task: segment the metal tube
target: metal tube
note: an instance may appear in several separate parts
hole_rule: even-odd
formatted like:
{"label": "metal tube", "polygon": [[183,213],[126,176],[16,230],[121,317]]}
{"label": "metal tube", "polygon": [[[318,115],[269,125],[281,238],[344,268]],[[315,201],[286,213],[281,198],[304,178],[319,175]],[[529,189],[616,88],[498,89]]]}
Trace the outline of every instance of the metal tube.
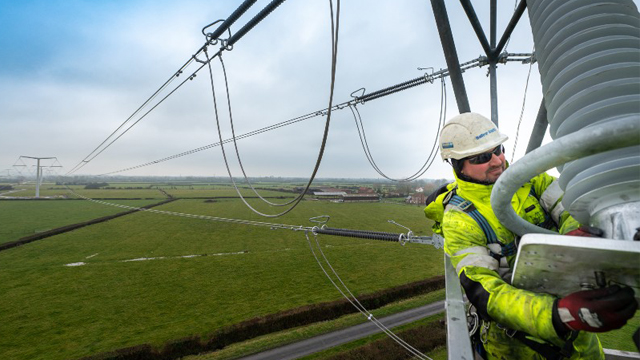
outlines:
{"label": "metal tube", "polygon": [[40,191],[40,187],[42,175],[40,164],[40,158],[37,159],[36,179],[36,191],[35,198],[39,198]]}
{"label": "metal tube", "polygon": [[637,123],[637,118],[627,117],[622,119],[611,121],[602,125],[595,125],[564,136],[531,152],[509,167],[499,178],[493,188],[491,195],[491,205],[496,216],[501,223],[510,230],[521,236],[527,233],[542,233],[557,234],[554,232],[541,228],[526,221],[518,216],[511,205],[511,200],[516,191],[526,182],[535,176],[551,168],[579,158],[611,150],[640,144],[640,128]]}
{"label": "metal tube", "polygon": [[[490,3],[490,45],[492,52],[495,47],[497,34],[497,24],[496,26],[497,18],[497,0],[491,0]],[[487,56],[490,56],[490,53],[487,53]]]}
{"label": "metal tube", "polygon": [[463,298],[460,283],[456,271],[453,267],[449,257],[446,253],[444,256],[445,278],[446,298],[445,305],[447,320],[447,343],[448,359],[474,359],[473,353],[467,325],[465,305]]}
{"label": "metal tube", "polygon": [[499,55],[512,33],[524,12],[526,8],[526,0],[521,0],[516,9],[499,42],[497,46],[493,47],[493,56],[496,57]]}
{"label": "metal tube", "polygon": [[527,148],[525,154],[527,154],[541,145],[545,134],[548,127],[547,114],[544,99],[541,102],[537,117],[534,124]]}
{"label": "metal tube", "polygon": [[490,46],[492,50],[487,53],[489,60],[490,91],[491,115],[491,121],[499,128],[498,109],[497,84],[497,58],[492,54],[496,54],[493,51],[496,41],[497,1],[498,0],[491,0],[490,5]]}
{"label": "metal tube", "polygon": [[492,61],[489,66],[490,86],[490,92],[491,114],[491,119],[494,124],[499,128],[498,110],[497,87],[497,78],[496,63]]}
{"label": "metal tube", "polygon": [[458,109],[460,113],[471,112],[462,74],[455,46],[445,5],[443,0],[431,0],[432,7],[443,49],[456,99]]}
{"label": "metal tube", "polygon": [[[473,7],[469,0],[459,0],[466,14],[473,29],[477,36],[480,43],[484,50],[486,55],[490,57],[492,53],[492,49],[495,42],[495,40],[491,46],[489,43],[484,32]],[[493,18],[493,11],[492,14],[492,34],[494,34],[495,26],[495,21]],[[494,3],[494,0],[492,0],[492,12],[493,10]]]}

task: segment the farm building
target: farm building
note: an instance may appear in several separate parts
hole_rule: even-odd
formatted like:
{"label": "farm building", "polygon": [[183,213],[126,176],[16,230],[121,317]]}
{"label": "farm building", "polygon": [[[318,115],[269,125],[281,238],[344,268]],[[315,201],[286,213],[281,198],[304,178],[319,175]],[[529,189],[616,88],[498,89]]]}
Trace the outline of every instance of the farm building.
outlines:
{"label": "farm building", "polygon": [[376,194],[349,194],[351,195],[347,195],[343,196],[343,201],[346,202],[376,202],[380,201],[380,196]]}
{"label": "farm building", "polygon": [[425,196],[424,192],[417,192],[407,197],[407,202],[413,204],[425,204],[426,197]]}
{"label": "farm building", "polygon": [[345,196],[348,195],[344,192],[340,191],[330,192],[320,191],[318,192],[313,192],[313,196],[317,198],[318,199],[341,199]]}

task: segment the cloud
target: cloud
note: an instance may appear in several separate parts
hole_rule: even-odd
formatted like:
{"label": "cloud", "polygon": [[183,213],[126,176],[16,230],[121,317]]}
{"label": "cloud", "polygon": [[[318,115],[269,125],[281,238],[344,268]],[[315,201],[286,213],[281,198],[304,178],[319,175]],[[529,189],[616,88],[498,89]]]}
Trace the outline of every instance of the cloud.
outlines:
{"label": "cloud", "polygon": [[[20,155],[57,156],[67,171],[81,160],[124,121],[203,44],[202,27],[218,19],[226,18],[241,1],[210,2],[195,0],[181,2],[136,0],[126,2],[38,1],[12,2],[4,6],[0,21],[6,29],[0,43],[4,50],[0,65],[0,169],[10,167]],[[236,135],[241,134],[327,107],[328,103],[331,61],[329,9],[327,1],[285,2],[222,56],[227,70]],[[364,86],[370,92],[424,75],[416,67],[447,67],[428,2],[410,0],[376,4],[363,1],[342,1],[337,72],[334,105],[351,99],[350,93]],[[208,70],[206,67],[100,156],[81,170],[85,173],[98,174],[148,162],[218,141]],[[359,106],[371,149],[380,166],[395,177],[411,175],[421,166],[434,140],[440,108],[440,89],[437,81]],[[309,176],[317,157],[325,118],[319,117],[237,142],[250,176]],[[334,111],[326,154],[318,177],[378,177],[364,156],[350,110]],[[510,63],[499,67],[498,78],[501,127],[511,138],[508,148],[512,145],[521,108],[528,65]],[[136,170],[131,175],[222,175],[226,172],[219,147],[186,157]],[[449,12],[461,62],[477,58],[483,52],[458,3],[450,5]],[[490,111],[486,67],[467,70],[464,75],[472,109],[488,115]],[[530,82],[518,154],[524,149],[540,100],[539,76],[534,65]],[[212,62],[222,133],[226,139],[231,135],[224,88],[224,78],[218,60]],[[514,52],[530,52],[532,45],[526,13],[507,48]],[[450,169],[437,159],[425,178],[450,177]],[[259,2],[231,28],[235,32],[267,3]],[[447,87],[447,118],[458,112],[450,83]],[[505,27],[513,9],[501,6],[498,29]],[[487,22],[487,5],[475,3],[480,21]],[[201,64],[194,62],[188,69],[192,72]],[[187,71],[174,84],[186,79]],[[233,154],[231,143],[226,152]],[[233,173],[240,175],[236,164]]]}

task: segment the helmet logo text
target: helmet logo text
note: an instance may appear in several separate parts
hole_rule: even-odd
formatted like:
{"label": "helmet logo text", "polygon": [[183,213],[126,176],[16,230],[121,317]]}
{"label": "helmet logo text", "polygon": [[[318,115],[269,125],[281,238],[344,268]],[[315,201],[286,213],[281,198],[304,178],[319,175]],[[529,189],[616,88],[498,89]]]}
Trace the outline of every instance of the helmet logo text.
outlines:
{"label": "helmet logo text", "polygon": [[476,136],[475,139],[478,140],[492,133],[497,131],[497,129],[496,128],[492,128],[492,129],[488,131],[483,133]]}

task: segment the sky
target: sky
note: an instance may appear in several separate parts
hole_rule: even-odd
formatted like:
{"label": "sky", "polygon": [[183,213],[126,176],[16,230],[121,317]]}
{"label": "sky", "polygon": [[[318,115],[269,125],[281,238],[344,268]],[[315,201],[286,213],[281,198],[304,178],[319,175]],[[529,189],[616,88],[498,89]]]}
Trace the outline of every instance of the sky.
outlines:
{"label": "sky", "polygon": [[[90,1],[86,0],[0,1],[0,177],[21,170],[26,176],[36,162],[19,156],[56,157],[62,168],[50,168],[63,176],[83,160],[113,132],[205,43],[202,27],[229,16],[242,0],[197,1],[137,0]],[[331,38],[329,2],[322,0],[288,0],[237,42],[231,51],[223,51],[235,134],[239,135],[326,108],[330,100]],[[429,1],[408,0],[386,1],[345,0],[341,2],[339,25],[334,104],[349,101],[351,92],[364,87],[368,93],[432,72],[417,68],[447,68]],[[115,172],[119,175],[228,176],[221,146],[130,171],[118,171],[177,154],[219,141],[209,72],[206,66],[103,152],[72,174],[93,175]],[[439,80],[359,105],[370,151],[379,168],[390,178],[403,178],[414,174],[426,160],[437,136],[442,92]],[[318,157],[326,117],[320,116],[289,126],[237,141],[241,161],[247,176],[310,177]],[[509,136],[506,159],[522,157],[542,98],[538,66],[513,62],[498,67],[498,101],[500,130]],[[317,178],[381,178],[366,159],[351,111],[347,108],[332,112],[329,135]],[[484,53],[459,3],[446,1],[460,62],[467,62]],[[463,74],[472,111],[490,116],[489,80],[486,66],[469,69]],[[211,63],[222,139],[231,138],[230,118],[221,63],[217,59]],[[534,49],[526,11],[506,48],[510,53],[529,53]],[[497,28],[500,36],[513,12],[516,1],[499,0]],[[452,178],[451,169],[438,156],[422,179]],[[446,79],[446,120],[458,113],[452,86]],[[224,146],[232,175],[242,176],[233,143]],[[269,2],[260,0],[230,29],[234,33]],[[487,1],[472,1],[488,35],[489,12]],[[195,63],[184,71],[188,74],[201,64]],[[219,45],[209,47],[212,54]]]}

